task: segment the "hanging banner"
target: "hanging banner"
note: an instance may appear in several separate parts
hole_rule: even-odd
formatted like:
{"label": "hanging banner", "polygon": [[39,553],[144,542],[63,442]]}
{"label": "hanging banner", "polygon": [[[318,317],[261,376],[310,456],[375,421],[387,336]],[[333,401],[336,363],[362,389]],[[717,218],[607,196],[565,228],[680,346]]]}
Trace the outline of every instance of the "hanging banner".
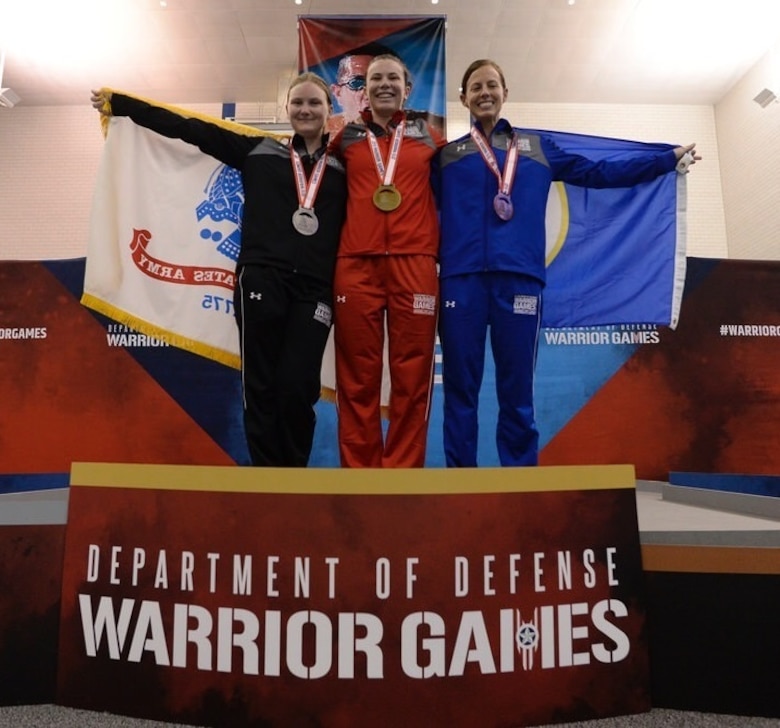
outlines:
{"label": "hanging banner", "polygon": [[[633,462],[641,479],[668,481],[670,471],[777,475],[780,471],[780,366],[780,262],[689,258],[680,326],[676,330],[644,324],[542,330],[534,386],[543,465]],[[81,306],[85,260],[0,261],[0,287],[4,292],[0,315],[0,467],[3,474],[60,473],[64,482],[73,460],[219,465],[248,463],[242,420],[240,372],[131,329]],[[338,467],[337,412],[331,402],[319,402],[311,463],[312,467]],[[478,464],[497,467],[495,397],[481,397]],[[440,359],[436,367],[426,467],[443,467]],[[483,386],[485,394],[495,391],[494,366],[488,351]],[[23,488],[16,480],[8,482],[10,492]]]}
{"label": "hanging banner", "polygon": [[361,110],[367,108],[366,73],[369,61],[375,56],[388,53],[401,57],[410,74],[411,92],[405,106],[408,116],[422,116],[444,136],[446,107],[445,38],[445,18],[417,16],[401,17],[388,16],[368,17],[338,16],[301,16],[298,20],[298,65],[300,70],[315,72],[331,84],[335,113],[330,122],[330,130],[337,130],[346,123],[357,118]]}

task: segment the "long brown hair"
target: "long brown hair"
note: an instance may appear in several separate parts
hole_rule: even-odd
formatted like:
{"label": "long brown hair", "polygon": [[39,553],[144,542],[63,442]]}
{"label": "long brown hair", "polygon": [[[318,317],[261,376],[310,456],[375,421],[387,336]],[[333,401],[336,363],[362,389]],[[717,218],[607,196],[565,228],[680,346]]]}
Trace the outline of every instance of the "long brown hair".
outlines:
{"label": "long brown hair", "polygon": [[373,64],[380,60],[390,60],[396,62],[402,67],[404,75],[404,82],[407,86],[411,85],[411,75],[404,61],[398,56],[392,53],[383,53],[373,57],[369,63],[367,69],[367,74]]}

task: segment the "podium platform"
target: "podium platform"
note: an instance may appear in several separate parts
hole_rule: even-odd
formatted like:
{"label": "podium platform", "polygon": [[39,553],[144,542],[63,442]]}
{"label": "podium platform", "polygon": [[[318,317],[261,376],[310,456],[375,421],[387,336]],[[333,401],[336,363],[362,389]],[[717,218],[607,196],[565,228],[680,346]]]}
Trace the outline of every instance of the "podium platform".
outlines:
{"label": "podium platform", "polygon": [[288,470],[182,466],[76,464],[72,469],[62,585],[57,702],[67,706],[195,725],[449,726],[534,725],[642,712],[650,709],[646,614],[632,466],[610,466],[461,470]]}
{"label": "podium platform", "polygon": [[[780,520],[751,516],[752,506],[738,513],[712,508],[710,500],[694,505],[665,497],[666,483],[639,480],[635,492],[642,561],[650,671],[650,697],[653,708],[780,718],[780,696],[775,688],[780,675],[776,657],[780,652],[780,595],[777,588],[780,565]],[[0,657],[0,705],[48,704],[58,702],[56,680],[63,557],[69,493],[66,483],[50,478],[44,484],[36,477],[29,492],[14,481],[16,491],[0,493]],[[137,715],[144,705],[130,707],[129,715]]]}

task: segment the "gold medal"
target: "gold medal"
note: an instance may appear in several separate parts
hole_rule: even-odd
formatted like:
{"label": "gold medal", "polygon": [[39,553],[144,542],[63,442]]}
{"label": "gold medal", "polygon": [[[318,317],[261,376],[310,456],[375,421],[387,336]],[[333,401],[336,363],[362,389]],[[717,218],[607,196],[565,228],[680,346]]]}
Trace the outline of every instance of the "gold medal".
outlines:
{"label": "gold medal", "polygon": [[379,209],[385,212],[389,212],[395,210],[400,206],[402,199],[401,195],[397,188],[392,184],[383,184],[376,189],[373,195],[373,203]]}

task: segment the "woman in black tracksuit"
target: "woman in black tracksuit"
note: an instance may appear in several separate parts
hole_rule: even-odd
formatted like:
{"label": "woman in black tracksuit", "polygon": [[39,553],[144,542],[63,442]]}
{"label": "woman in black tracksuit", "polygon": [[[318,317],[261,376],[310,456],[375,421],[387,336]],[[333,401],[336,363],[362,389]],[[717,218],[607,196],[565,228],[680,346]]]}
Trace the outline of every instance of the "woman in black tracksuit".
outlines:
{"label": "woman in black tracksuit", "polygon": [[92,92],[92,105],[106,115],[128,116],[136,123],[165,136],[183,140],[241,172],[245,198],[242,216],[242,245],[238,260],[234,302],[240,339],[245,433],[253,466],[305,467],[310,457],[315,423],[314,406],[320,395],[320,368],[332,318],[332,278],[347,196],[344,168],[336,158],[326,154],[328,138],[324,127],[332,108],[328,86],[316,74],[303,73],[291,83],[286,104],[294,134],[290,141],[238,133],[219,124],[185,116],[126,95],[105,90]]}

